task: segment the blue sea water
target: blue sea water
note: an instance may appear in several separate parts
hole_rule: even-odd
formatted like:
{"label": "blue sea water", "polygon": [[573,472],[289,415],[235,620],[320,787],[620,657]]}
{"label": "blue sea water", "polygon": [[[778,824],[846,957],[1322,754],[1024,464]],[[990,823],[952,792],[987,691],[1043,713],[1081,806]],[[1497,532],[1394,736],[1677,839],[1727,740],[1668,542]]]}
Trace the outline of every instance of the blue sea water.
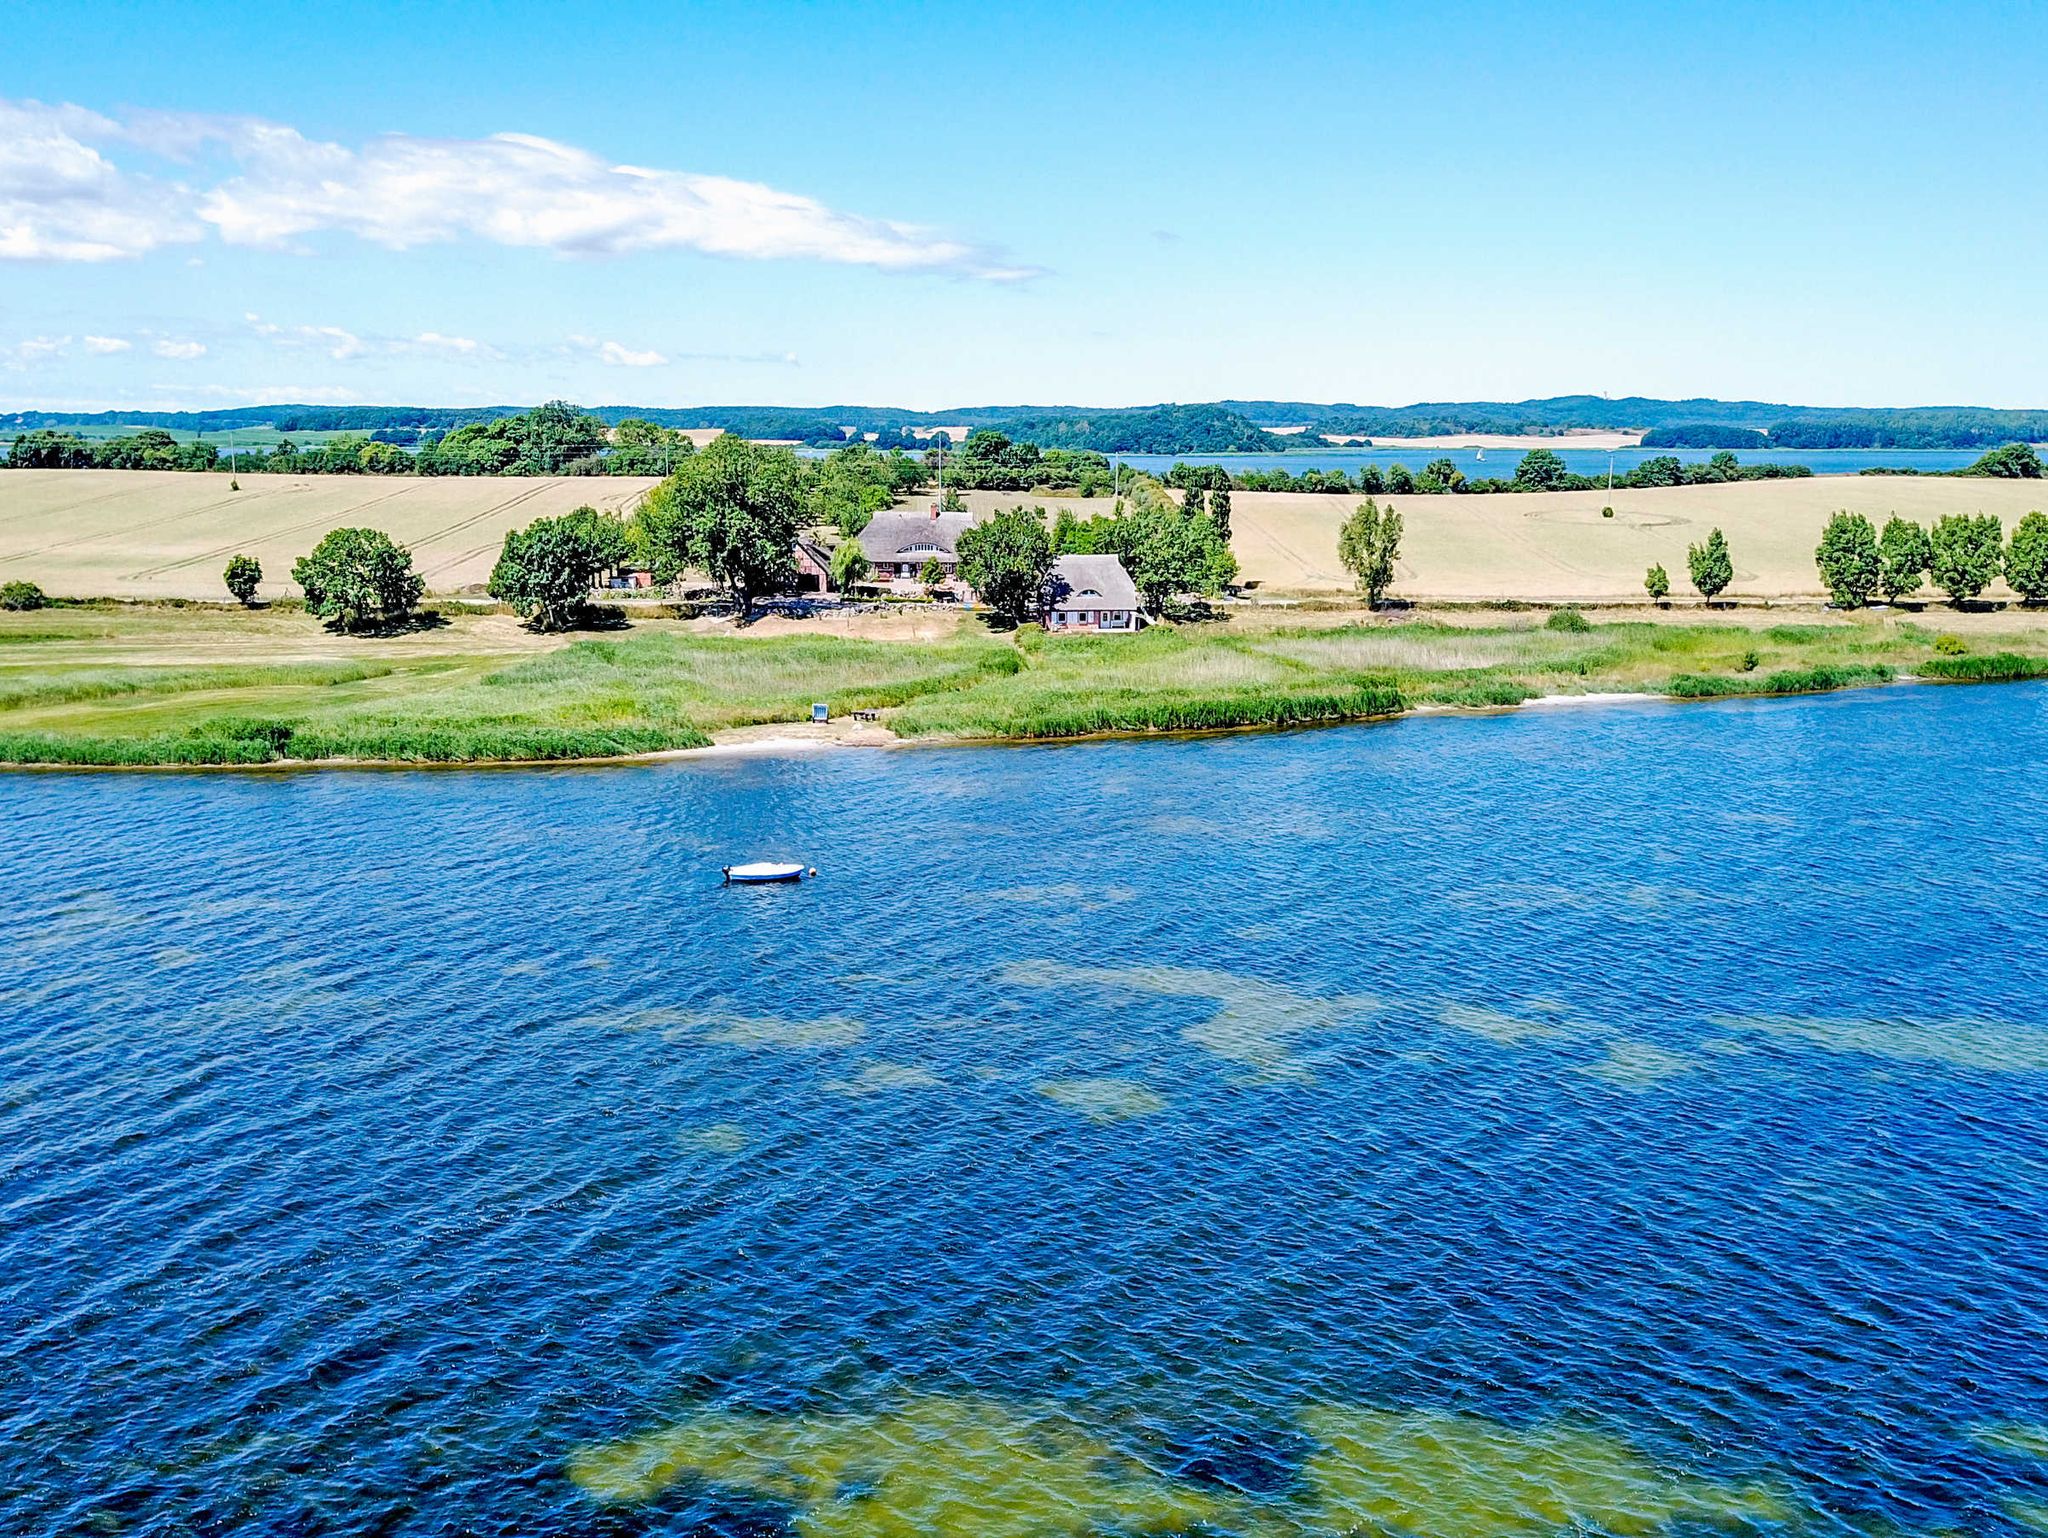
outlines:
{"label": "blue sea water", "polygon": [[[1439,458],[1449,458],[1468,479],[1512,478],[1524,449],[1429,449],[1377,447],[1272,453],[1157,455],[1135,454],[1117,456],[1120,463],[1163,476],[1177,462],[1222,465],[1233,473],[1282,469],[1297,474],[1309,469],[1340,469],[1355,476],[1363,465],[1375,464],[1384,469],[1398,463],[1415,472]],[[1817,450],[1775,449],[1737,453],[1744,464],[1778,463],[1807,466],[1817,475],[1855,474],[1867,469],[1898,469],[1935,473],[1966,467],[1981,457],[1982,450]],[[1667,456],[1689,463],[1706,463],[1717,451],[1709,449],[1625,449],[1613,451],[1572,448],[1566,438],[1551,446],[1574,475],[1605,476],[1611,467],[1618,478],[1649,458]]]}
{"label": "blue sea water", "polygon": [[[5,776],[0,792],[0,1532],[510,1534],[1210,1531],[2024,1534],[2048,1498],[2048,828],[2042,816],[2048,689],[1904,688],[1808,701],[1558,708],[1291,734],[497,772]],[[721,889],[718,865],[779,854],[817,863],[822,876],[797,888]]]}

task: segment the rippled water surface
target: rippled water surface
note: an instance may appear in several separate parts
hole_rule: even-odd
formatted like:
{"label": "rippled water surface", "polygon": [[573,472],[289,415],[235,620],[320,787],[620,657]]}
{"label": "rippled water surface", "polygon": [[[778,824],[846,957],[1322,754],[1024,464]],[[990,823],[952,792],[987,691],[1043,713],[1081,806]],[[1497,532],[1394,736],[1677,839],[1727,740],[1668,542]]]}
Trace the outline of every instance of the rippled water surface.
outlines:
{"label": "rippled water surface", "polygon": [[[2048,690],[1911,688],[1799,703],[1563,709],[1292,735],[533,772],[0,778],[0,1529],[10,1533],[1085,1534],[1980,1533],[2048,1531],[2048,825]],[[718,864],[787,853],[824,871],[800,889],[721,890]]]}

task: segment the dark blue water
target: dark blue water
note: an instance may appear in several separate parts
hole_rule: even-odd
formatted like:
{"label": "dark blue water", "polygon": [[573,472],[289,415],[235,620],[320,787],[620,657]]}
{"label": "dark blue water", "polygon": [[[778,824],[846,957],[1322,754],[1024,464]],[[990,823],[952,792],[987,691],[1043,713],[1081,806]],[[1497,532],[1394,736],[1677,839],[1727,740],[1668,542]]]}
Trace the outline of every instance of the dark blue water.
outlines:
{"label": "dark blue water", "polygon": [[[2048,829],[2041,814],[2048,689],[1902,689],[1806,702],[1564,709],[1291,735],[503,773],[4,777],[0,793],[0,1525],[8,1533],[1288,1533],[2019,1532],[2048,1508]],[[786,852],[825,872],[798,889],[720,890],[719,863]]]}
{"label": "dark blue water", "polygon": [[[1163,476],[1177,462],[1222,465],[1234,473],[1282,468],[1296,475],[1307,469],[1341,469],[1354,476],[1365,463],[1387,468],[1399,462],[1415,473],[1439,458],[1449,458],[1468,479],[1511,478],[1526,449],[1375,448],[1271,453],[1157,455],[1133,454],[1116,456],[1120,463]],[[1983,450],[1819,450],[1773,449],[1738,453],[1738,459],[1745,464],[1773,463],[1809,466],[1817,475],[1854,474],[1869,468],[1903,469],[1931,473],[1962,468],[1980,459]],[[1717,451],[1709,449],[1621,449],[1612,454],[1612,469],[1618,478],[1649,458],[1669,456],[1687,463],[1706,463]],[[1605,476],[1611,467],[1609,451],[1569,447],[1567,438],[1551,446],[1574,475]]]}

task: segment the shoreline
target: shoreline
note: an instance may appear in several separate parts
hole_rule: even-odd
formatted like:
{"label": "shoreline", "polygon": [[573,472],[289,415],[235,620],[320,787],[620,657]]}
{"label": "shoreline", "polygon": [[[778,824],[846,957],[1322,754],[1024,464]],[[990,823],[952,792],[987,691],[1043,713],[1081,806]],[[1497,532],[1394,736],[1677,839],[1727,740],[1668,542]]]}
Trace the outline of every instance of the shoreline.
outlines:
{"label": "shoreline", "polygon": [[1648,691],[1601,691],[1536,695],[1512,704],[1484,705],[1426,702],[1389,714],[1305,722],[1250,723],[1238,726],[1185,730],[1100,732],[1060,736],[969,736],[938,734],[908,738],[883,729],[821,737],[788,736],[788,728],[804,723],[777,723],[771,732],[745,727],[703,746],[662,749],[637,754],[547,759],[448,760],[366,759],[279,759],[258,763],[91,764],[0,762],[0,772],[118,774],[204,773],[297,774],[336,772],[400,772],[519,771],[570,768],[624,768],[673,762],[802,757],[829,752],[922,749],[1051,747],[1122,741],[1188,740],[1259,733],[1302,732],[1390,724],[1413,718],[1484,718],[1568,707],[1662,704],[1676,707],[1745,701],[1820,698],[1895,687],[2044,682],[2040,679],[1961,680],[1906,675],[1819,691],[1686,697]]}

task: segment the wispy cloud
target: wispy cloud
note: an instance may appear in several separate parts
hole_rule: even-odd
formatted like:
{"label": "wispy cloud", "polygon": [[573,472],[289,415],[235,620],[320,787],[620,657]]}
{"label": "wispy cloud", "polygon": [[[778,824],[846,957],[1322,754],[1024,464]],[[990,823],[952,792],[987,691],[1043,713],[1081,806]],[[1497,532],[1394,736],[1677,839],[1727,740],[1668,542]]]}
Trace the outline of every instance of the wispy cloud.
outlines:
{"label": "wispy cloud", "polygon": [[669,361],[662,353],[651,349],[636,350],[628,348],[617,342],[608,340],[603,343],[599,350],[600,360],[609,365],[638,368],[664,366]]}
{"label": "wispy cloud", "polygon": [[496,350],[472,338],[448,335],[428,330],[408,339],[401,345],[412,350],[439,353],[459,357],[496,356]]}
{"label": "wispy cloud", "polygon": [[251,312],[244,317],[256,334],[279,346],[316,348],[335,361],[344,361],[361,356],[370,349],[358,335],[338,326],[299,325],[287,326],[266,321]]}
{"label": "wispy cloud", "polygon": [[208,350],[205,344],[189,340],[161,339],[151,343],[151,350],[158,358],[180,361],[194,360],[206,355]]}
{"label": "wispy cloud", "polygon": [[115,355],[131,351],[134,343],[122,337],[94,335],[86,335],[83,339],[85,350],[89,353],[99,355]]}
{"label": "wispy cloud", "polygon": [[[1009,282],[1035,273],[982,247],[912,224],[843,212],[803,195],[729,177],[614,163],[584,149],[521,133],[457,140],[389,133],[354,147],[309,139],[289,126],[259,119],[179,113],[141,113],[119,120],[74,106],[0,101],[0,258],[101,262],[203,239],[209,229],[227,244],[298,250],[307,237],[339,232],[398,250],[467,238],[582,257],[684,249],[738,259],[800,259]],[[192,171],[196,186],[131,163],[138,156]]]}

